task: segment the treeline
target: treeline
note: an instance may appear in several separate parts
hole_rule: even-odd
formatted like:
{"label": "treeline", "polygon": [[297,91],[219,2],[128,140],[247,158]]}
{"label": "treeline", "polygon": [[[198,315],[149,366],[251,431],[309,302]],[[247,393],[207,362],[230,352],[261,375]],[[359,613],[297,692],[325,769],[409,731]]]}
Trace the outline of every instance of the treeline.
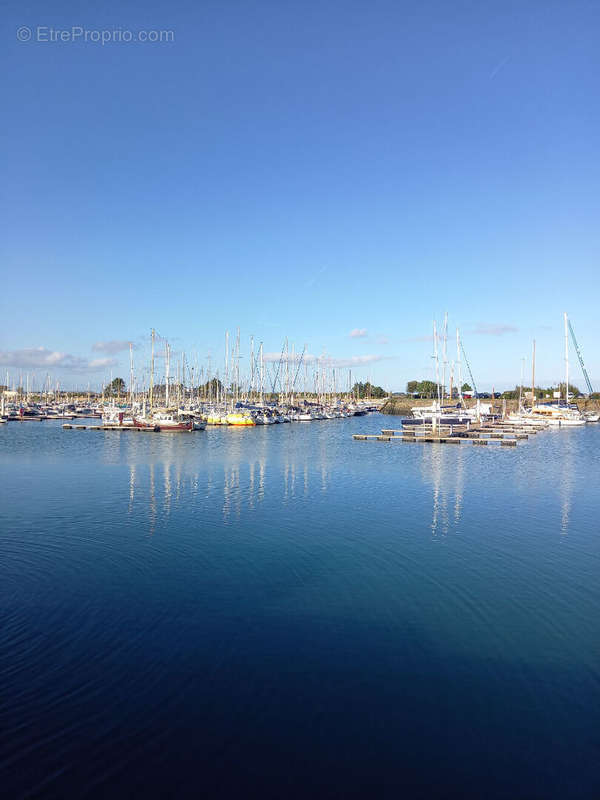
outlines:
{"label": "treeline", "polygon": [[[438,387],[436,382],[427,380],[419,381],[414,380],[407,383],[406,388],[407,394],[424,398],[433,398],[437,397]],[[550,387],[535,387],[535,399],[554,399],[554,392],[561,392],[561,397],[565,397],[565,383]],[[531,387],[522,387],[516,386],[513,390],[493,394],[497,398],[515,400],[520,396],[525,399],[527,394],[531,395]],[[581,392],[577,386],[569,383],[569,396],[573,398],[581,397]],[[460,387],[463,394],[473,392],[472,388],[467,382]],[[458,398],[458,390],[455,386],[452,391],[452,398]],[[593,399],[600,399],[600,393],[594,393],[589,396]],[[489,397],[491,393],[479,393],[480,397]]]}
{"label": "treeline", "polygon": [[[417,395],[426,398],[433,398],[437,396],[438,386],[434,381],[425,380],[419,381],[414,380],[408,382],[406,386],[406,393],[412,395]],[[464,383],[461,388],[463,393],[472,391],[472,387],[468,383]],[[458,391],[457,387],[453,387],[452,392],[452,398],[458,398]]]}
{"label": "treeline", "polygon": [[[550,387],[535,387],[535,399],[552,399],[555,392],[560,392],[561,396],[565,397],[565,383]],[[502,398],[509,399],[518,399],[520,394],[524,399],[527,393],[531,397],[531,387],[522,387],[517,386],[512,390],[505,391],[502,395]],[[577,386],[569,384],[569,396],[575,398],[581,396],[581,392]],[[600,397],[599,393],[595,393],[590,396],[593,398]]]}
{"label": "treeline", "polygon": [[355,383],[352,389],[352,395],[357,398],[360,399],[370,398],[379,399],[387,397],[388,393],[382,387],[373,385],[368,381],[365,383],[359,382]]}
{"label": "treeline", "polygon": [[[125,396],[128,391],[126,384],[123,378],[117,377],[105,386],[103,394],[107,397],[116,397]],[[224,387],[221,381],[217,378],[213,378],[198,387],[194,387],[193,391],[208,396],[215,396],[223,392]],[[169,383],[169,392],[174,397],[179,393],[183,396],[191,395],[192,390],[190,387],[186,387],[181,383],[173,381]],[[153,393],[157,396],[162,396],[166,395],[166,384],[164,383],[154,383],[153,388]],[[235,391],[235,384],[232,384],[231,391]]]}

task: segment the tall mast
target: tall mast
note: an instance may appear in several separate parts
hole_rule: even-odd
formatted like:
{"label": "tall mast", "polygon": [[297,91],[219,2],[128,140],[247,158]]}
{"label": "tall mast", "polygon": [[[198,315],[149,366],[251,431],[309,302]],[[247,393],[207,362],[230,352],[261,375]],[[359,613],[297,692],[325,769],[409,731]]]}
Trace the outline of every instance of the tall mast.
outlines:
{"label": "tall mast", "polygon": [[285,343],[285,391],[284,402],[286,403],[288,402],[289,388],[289,359],[288,340],[286,336]]}
{"label": "tall mast", "polygon": [[441,405],[440,400],[440,379],[439,366],[438,347],[438,343],[437,328],[435,320],[433,322],[433,332],[434,352],[433,357],[435,360],[435,369],[437,392],[438,410]]}
{"label": "tall mast", "polygon": [[225,388],[224,386],[225,394],[225,403],[227,400],[227,394],[229,378],[229,331],[226,331],[226,336],[225,359]]}
{"label": "tall mast", "polygon": [[251,336],[251,365],[250,388],[250,396],[251,402],[253,402],[255,375],[254,349],[254,336]]}
{"label": "tall mast", "polygon": [[207,380],[203,388],[203,399],[206,400],[212,401],[212,386],[211,363],[210,351],[207,359],[208,363],[207,368],[207,372],[206,376]]}
{"label": "tall mast", "polygon": [[460,401],[464,407],[466,407],[464,401],[462,390],[462,375],[461,354],[461,350],[459,329],[457,327],[456,332],[457,360],[458,374],[458,392]]}
{"label": "tall mast", "polygon": [[179,403],[185,403],[185,353],[186,352],[182,351],[181,358],[181,379],[178,383],[178,393]]}
{"label": "tall mast", "polygon": [[532,363],[532,410],[535,405],[535,366],[536,344],[535,339],[533,340]]}
{"label": "tall mast", "polygon": [[565,369],[566,373],[565,388],[566,404],[568,407],[569,401],[569,358],[568,335],[568,319],[566,311],[564,314],[564,323],[565,345]]}
{"label": "tall mast", "polygon": [[524,368],[525,358],[521,358],[521,373],[520,377],[519,396],[519,411],[523,410],[522,409],[522,395],[524,375]]}
{"label": "tall mast", "polygon": [[169,405],[169,383],[170,361],[170,348],[168,342],[166,342],[165,349],[165,406],[168,407]]}
{"label": "tall mast", "polygon": [[130,405],[133,405],[133,388],[134,376],[133,353],[133,345],[130,341],[129,345],[130,355]]}
{"label": "tall mast", "polygon": [[236,350],[235,369],[236,383],[235,394],[236,404],[239,399],[240,379],[239,362],[240,364],[240,330],[238,326],[236,334]]}
{"label": "tall mast", "polygon": [[260,355],[260,401],[261,405],[263,404],[264,386],[264,370],[263,347],[263,343],[261,340],[259,349]]}
{"label": "tall mast", "polygon": [[292,360],[293,380],[291,386],[291,396],[287,402],[294,403],[294,399],[295,385],[297,373],[296,366],[296,359],[295,344],[292,344]]}
{"label": "tall mast", "polygon": [[155,334],[155,330],[151,328],[151,365],[150,378],[149,395],[149,399],[150,411],[152,411],[153,405],[153,394],[154,372],[154,361],[155,359],[154,354]]}
{"label": "tall mast", "polygon": [[446,371],[448,362],[447,359],[447,340],[448,318],[448,312],[446,311],[444,316],[443,339],[443,373],[442,388],[442,400],[444,400],[446,389]]}

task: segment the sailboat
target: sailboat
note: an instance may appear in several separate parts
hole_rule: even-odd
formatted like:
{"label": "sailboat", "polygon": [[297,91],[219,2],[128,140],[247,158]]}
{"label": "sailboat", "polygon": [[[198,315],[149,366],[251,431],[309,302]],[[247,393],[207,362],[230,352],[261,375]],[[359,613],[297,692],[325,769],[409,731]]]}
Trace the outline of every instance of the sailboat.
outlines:
{"label": "sailboat", "polygon": [[[434,320],[433,327],[433,342],[434,350],[432,358],[434,359],[437,391],[437,397],[430,406],[416,406],[411,409],[412,417],[403,419],[403,426],[428,424],[443,425],[464,425],[477,422],[493,416],[492,404],[482,404],[478,397],[475,407],[467,409],[464,400],[461,389],[462,378],[461,371],[461,355],[465,355],[461,342],[458,328],[456,334],[459,403],[443,404],[446,399],[446,372],[444,367],[443,383],[440,379],[437,325]],[[447,314],[444,321],[443,348],[444,365],[447,364],[446,340],[447,336]]]}
{"label": "sailboat", "polygon": [[545,419],[550,426],[561,427],[565,427],[580,426],[586,424],[586,419],[577,408],[573,408],[569,404],[569,358],[568,335],[568,317],[565,311],[564,316],[565,346],[565,404],[556,403],[532,405],[531,418]]}

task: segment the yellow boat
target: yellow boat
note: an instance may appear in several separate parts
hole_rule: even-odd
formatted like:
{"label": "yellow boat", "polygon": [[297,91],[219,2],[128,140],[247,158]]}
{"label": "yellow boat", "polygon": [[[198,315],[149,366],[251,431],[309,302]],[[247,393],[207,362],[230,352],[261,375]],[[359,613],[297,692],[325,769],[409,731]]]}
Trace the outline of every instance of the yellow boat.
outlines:
{"label": "yellow boat", "polygon": [[250,414],[247,414],[236,412],[227,415],[226,419],[228,425],[241,426],[253,426],[256,424],[255,421]]}

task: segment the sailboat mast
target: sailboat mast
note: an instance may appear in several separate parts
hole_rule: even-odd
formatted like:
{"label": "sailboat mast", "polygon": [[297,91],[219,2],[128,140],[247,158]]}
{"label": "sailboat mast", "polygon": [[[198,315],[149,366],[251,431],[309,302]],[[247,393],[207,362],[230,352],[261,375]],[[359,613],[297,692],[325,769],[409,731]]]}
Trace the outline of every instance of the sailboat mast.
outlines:
{"label": "sailboat mast", "polygon": [[535,405],[535,365],[536,343],[534,338],[533,342],[532,363],[532,410]]}
{"label": "sailboat mast", "polygon": [[564,322],[565,344],[565,371],[566,375],[565,382],[565,390],[566,404],[568,407],[569,401],[569,358],[568,335],[568,317],[566,311],[564,314]]}
{"label": "sailboat mast", "polygon": [[149,399],[150,411],[152,411],[153,405],[153,394],[154,372],[154,364],[155,358],[154,354],[155,336],[155,330],[151,328],[151,365],[150,378],[149,395]]}
{"label": "sailboat mast", "polygon": [[264,370],[263,347],[263,343],[261,340],[259,349],[260,355],[260,403],[262,407],[264,400]]}
{"label": "sailboat mast", "polygon": [[236,348],[235,371],[236,381],[235,396],[236,404],[239,400],[240,378],[240,373],[239,369],[240,359],[240,330],[238,326],[236,336]]}
{"label": "sailboat mast", "polygon": [[225,393],[225,402],[227,402],[227,395],[229,379],[229,331],[226,331],[226,336],[225,359],[225,385],[224,389]]}
{"label": "sailboat mast", "polygon": [[437,391],[438,411],[441,405],[440,398],[440,375],[439,366],[438,347],[438,343],[437,328],[435,320],[433,322],[433,332],[434,352],[433,357],[435,360],[435,370]]}
{"label": "sailboat mast", "polygon": [[444,320],[443,337],[443,368],[442,391],[442,400],[444,400],[446,389],[446,373],[448,361],[447,360],[447,340],[448,318],[448,312],[445,312]]}
{"label": "sailboat mast", "polygon": [[289,388],[289,357],[288,340],[286,336],[285,343],[285,397],[284,402],[288,404]]}
{"label": "sailboat mast", "polygon": [[170,347],[167,341],[165,348],[165,404],[167,408],[169,405],[169,383],[170,361]]}
{"label": "sailboat mast", "polygon": [[134,377],[133,354],[133,345],[130,341],[129,345],[130,355],[130,405],[133,405],[133,395],[134,391],[133,387]]}
{"label": "sailboat mast", "polygon": [[251,336],[251,366],[250,389],[250,401],[252,402],[254,401],[255,381],[255,370],[254,347],[254,336]]}
{"label": "sailboat mast", "polygon": [[186,398],[185,395],[185,353],[186,352],[182,351],[181,358],[181,366],[180,381],[178,381],[178,395],[179,403],[184,403]]}
{"label": "sailboat mast", "polygon": [[461,354],[461,350],[459,329],[457,327],[456,332],[457,360],[458,374],[458,392],[460,401],[464,408],[466,407],[463,396],[462,391],[462,375]]}
{"label": "sailboat mast", "polygon": [[525,358],[521,358],[521,373],[520,377],[519,396],[519,411],[523,410],[522,409],[522,395],[524,376],[524,368]]}

